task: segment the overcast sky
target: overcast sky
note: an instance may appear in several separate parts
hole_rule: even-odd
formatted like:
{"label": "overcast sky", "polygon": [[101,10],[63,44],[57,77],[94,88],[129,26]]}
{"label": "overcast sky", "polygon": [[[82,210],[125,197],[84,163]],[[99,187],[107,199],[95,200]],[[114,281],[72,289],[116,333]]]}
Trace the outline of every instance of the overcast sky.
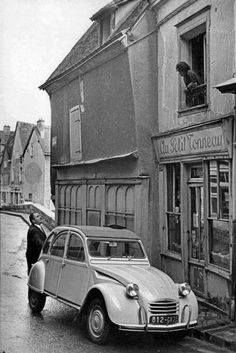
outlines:
{"label": "overcast sky", "polygon": [[50,75],[78,40],[89,27],[92,23],[89,18],[99,9],[109,2],[109,0],[0,0],[0,113],[0,131],[6,123],[14,130],[17,121],[21,121],[35,123],[39,118],[43,118],[47,124],[50,124],[50,102],[47,93],[38,88]]}

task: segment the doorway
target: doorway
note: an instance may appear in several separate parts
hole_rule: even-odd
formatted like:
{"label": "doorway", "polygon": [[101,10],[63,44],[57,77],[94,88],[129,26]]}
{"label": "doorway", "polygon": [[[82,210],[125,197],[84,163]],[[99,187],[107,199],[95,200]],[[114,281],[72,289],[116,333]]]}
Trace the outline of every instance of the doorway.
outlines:
{"label": "doorway", "polygon": [[192,287],[197,294],[203,296],[205,291],[205,270],[206,248],[205,235],[204,212],[204,198],[203,175],[203,169],[202,164],[198,166],[191,166],[189,174],[190,176],[188,182],[188,199],[189,205],[188,209],[189,231],[188,254],[189,276],[189,281]]}

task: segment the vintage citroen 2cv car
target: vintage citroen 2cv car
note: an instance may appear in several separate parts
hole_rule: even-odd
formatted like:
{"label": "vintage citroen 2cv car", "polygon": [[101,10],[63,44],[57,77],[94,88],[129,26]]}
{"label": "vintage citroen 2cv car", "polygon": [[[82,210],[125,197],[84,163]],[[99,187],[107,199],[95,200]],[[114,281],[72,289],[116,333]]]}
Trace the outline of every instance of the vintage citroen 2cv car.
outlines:
{"label": "vintage citroen 2cv car", "polygon": [[126,331],[173,332],[185,333],[197,323],[198,307],[196,298],[187,283],[177,284],[165,273],[150,265],[142,243],[139,237],[134,233],[125,229],[113,229],[108,227],[76,226],[58,226],[50,234],[44,244],[38,261],[32,268],[28,279],[29,293],[29,304],[33,312],[41,312],[45,304],[46,296],[49,296],[79,310],[85,315],[88,334],[92,341],[99,344],[105,343],[113,326]]}

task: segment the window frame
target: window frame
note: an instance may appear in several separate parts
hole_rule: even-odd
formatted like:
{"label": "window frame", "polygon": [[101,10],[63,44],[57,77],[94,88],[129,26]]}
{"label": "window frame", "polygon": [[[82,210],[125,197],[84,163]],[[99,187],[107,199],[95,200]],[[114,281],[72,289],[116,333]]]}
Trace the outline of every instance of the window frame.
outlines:
{"label": "window frame", "polygon": [[204,63],[204,84],[206,84],[206,102],[203,104],[196,105],[189,107],[185,104],[186,105],[182,107],[184,85],[182,77],[178,76],[178,110],[179,116],[183,115],[187,111],[196,110],[206,110],[209,104],[210,83],[209,80],[210,65],[209,60],[209,48],[210,30],[209,32],[210,24],[210,6],[207,6],[201,10],[193,15],[185,19],[176,25],[177,29],[178,51],[178,61],[185,61],[192,67],[191,61],[192,61],[190,46],[185,42],[189,42],[200,34],[205,32],[205,43],[204,50],[205,54]]}
{"label": "window frame", "polygon": [[[79,234],[74,231],[70,231],[70,232],[66,248],[65,257],[65,259],[71,261],[75,261],[77,263],[84,263],[86,260],[85,250],[85,246],[84,242],[82,238]],[[73,236],[79,239],[81,242],[83,246],[83,255],[84,255],[82,260],[80,259],[78,259],[78,255],[77,254],[77,258],[68,257],[68,255],[70,244],[71,239]],[[79,251],[78,254],[80,254]]]}
{"label": "window frame", "polygon": [[[231,186],[232,180],[231,178],[232,168],[230,160],[224,159],[220,159],[218,160],[210,160],[207,167],[208,169],[208,208],[207,223],[208,231],[209,253],[209,264],[212,266],[216,266],[222,270],[229,271],[230,269],[230,262],[226,258],[226,257],[230,255],[230,241],[231,243],[230,234],[230,216],[231,202],[230,198],[232,185]],[[219,261],[219,259],[222,254],[215,251],[213,245],[214,239],[212,236],[212,229],[214,229],[214,222],[220,222],[228,225],[228,254],[225,254],[225,261],[227,261],[226,266],[220,265],[217,261],[217,257]],[[221,185],[220,175],[221,169],[221,163],[225,163],[226,161],[228,165],[228,190],[229,198],[228,203],[229,213],[228,218],[223,218],[221,212],[222,206],[220,205],[221,199],[220,193]],[[211,194],[211,181],[210,162],[213,161],[216,163],[216,201],[217,199],[216,206],[216,212],[214,213],[212,212],[211,199],[212,201]],[[211,260],[215,258],[215,260]]]}
{"label": "window frame", "polygon": [[[165,209],[166,225],[166,250],[171,253],[180,256],[182,256],[182,238],[181,236],[182,228],[181,201],[181,164],[179,163],[170,163],[166,165],[166,205]],[[169,217],[171,216],[175,217],[176,223],[180,223],[179,235],[180,239],[179,247],[180,247],[179,251],[171,249],[171,238],[169,230],[170,229],[169,225],[170,225]],[[179,206],[176,206],[176,200],[177,202],[176,193],[176,179],[174,180],[176,176],[176,168],[177,164],[179,167]],[[169,186],[169,173],[168,169],[171,167],[172,169],[172,186],[170,190]],[[169,192],[171,189],[171,198],[172,212],[169,208],[169,203],[170,201],[169,196]]]}

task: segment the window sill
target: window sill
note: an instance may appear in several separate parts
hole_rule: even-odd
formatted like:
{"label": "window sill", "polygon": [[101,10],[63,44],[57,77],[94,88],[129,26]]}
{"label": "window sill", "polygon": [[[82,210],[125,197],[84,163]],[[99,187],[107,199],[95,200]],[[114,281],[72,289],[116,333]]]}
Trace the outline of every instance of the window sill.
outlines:
{"label": "window sill", "polygon": [[208,104],[201,104],[203,105],[199,105],[192,107],[180,108],[178,111],[178,117],[186,116],[192,114],[196,114],[200,112],[205,111],[208,109]]}
{"label": "window sill", "polygon": [[207,268],[206,266],[206,271],[209,272],[213,273],[224,278],[228,280],[230,280],[230,272],[229,270],[225,268],[219,267],[216,265],[212,264],[208,264]]}
{"label": "window sill", "polygon": [[161,252],[161,254],[159,254],[163,257],[166,257],[174,259],[179,261],[183,261],[182,260],[181,254],[176,253],[169,251],[164,251],[166,252]]}

